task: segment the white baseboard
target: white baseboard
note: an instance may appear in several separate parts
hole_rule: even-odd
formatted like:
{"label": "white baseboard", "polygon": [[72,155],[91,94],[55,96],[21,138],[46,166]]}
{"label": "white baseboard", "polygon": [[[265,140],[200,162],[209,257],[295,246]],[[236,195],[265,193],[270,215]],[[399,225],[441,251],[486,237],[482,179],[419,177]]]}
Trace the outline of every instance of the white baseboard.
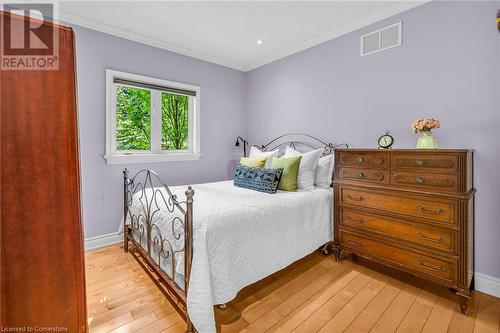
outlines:
{"label": "white baseboard", "polygon": [[476,272],[474,279],[474,289],[493,296],[500,298],[500,279],[486,274]]}
{"label": "white baseboard", "polygon": [[119,243],[123,241],[123,234],[120,232],[114,232],[116,233],[112,233],[91,238],[85,239],[85,251],[96,249],[107,246]]}

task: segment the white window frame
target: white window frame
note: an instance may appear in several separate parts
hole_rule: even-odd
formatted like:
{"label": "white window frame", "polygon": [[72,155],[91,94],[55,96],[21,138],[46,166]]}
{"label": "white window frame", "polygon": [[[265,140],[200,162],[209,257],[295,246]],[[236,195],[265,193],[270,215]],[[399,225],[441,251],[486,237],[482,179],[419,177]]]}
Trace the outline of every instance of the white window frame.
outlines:
{"label": "white window frame", "polygon": [[[139,75],[107,69],[106,72],[106,152],[105,157],[107,164],[155,163],[159,162],[188,161],[197,160],[201,157],[200,124],[200,87],[192,85]],[[161,144],[161,125],[161,106],[158,94],[162,93],[158,90],[151,90],[151,150],[147,151],[120,151],[116,149],[116,85],[113,78],[119,78],[137,82],[145,83],[192,91],[196,92],[196,96],[189,96],[188,129],[188,150],[161,150]],[[156,130],[152,129],[156,126]]]}

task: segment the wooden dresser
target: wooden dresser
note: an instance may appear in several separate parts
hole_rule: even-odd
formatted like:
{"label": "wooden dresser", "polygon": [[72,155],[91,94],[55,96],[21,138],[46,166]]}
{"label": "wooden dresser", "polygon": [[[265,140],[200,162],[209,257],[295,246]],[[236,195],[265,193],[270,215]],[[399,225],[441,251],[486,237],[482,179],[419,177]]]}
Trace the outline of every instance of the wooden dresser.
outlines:
{"label": "wooden dresser", "polygon": [[474,223],[473,152],[469,150],[444,149],[434,150],[411,150],[339,149],[335,152],[334,195],[334,246],[338,261],[342,249],[449,287],[459,295],[462,313],[466,311],[470,293],[470,288],[474,270],[473,249],[473,227]]}

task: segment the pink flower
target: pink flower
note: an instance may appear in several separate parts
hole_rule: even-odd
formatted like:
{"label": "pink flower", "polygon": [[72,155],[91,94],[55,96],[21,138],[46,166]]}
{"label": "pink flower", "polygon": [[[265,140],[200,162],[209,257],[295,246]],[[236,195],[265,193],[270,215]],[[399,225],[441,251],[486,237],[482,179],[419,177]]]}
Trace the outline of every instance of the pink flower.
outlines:
{"label": "pink flower", "polygon": [[436,128],[440,128],[440,121],[434,118],[420,118],[416,120],[410,125],[411,130],[415,133],[420,132],[431,131],[431,130]]}

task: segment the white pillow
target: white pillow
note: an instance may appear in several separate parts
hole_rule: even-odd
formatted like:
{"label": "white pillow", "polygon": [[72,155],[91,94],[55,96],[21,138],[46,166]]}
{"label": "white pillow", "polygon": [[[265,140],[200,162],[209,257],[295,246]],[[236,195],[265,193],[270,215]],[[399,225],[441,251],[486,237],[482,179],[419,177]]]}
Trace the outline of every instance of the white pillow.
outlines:
{"label": "white pillow", "polygon": [[309,152],[303,153],[298,152],[293,148],[287,145],[284,157],[302,156],[300,162],[297,183],[298,189],[305,189],[309,190],[314,189],[314,184],[316,169],[323,149],[314,150]]}
{"label": "white pillow", "polygon": [[271,168],[272,158],[274,157],[278,157],[280,152],[279,149],[274,150],[269,152],[265,151],[262,151],[258,148],[254,146],[253,145],[250,149],[249,157],[253,158],[256,157],[266,157],[267,159],[265,164],[265,168]]}
{"label": "white pillow", "polygon": [[331,184],[332,177],[334,164],[333,159],[333,155],[329,155],[323,157],[319,159],[318,165],[316,171],[315,183],[316,187],[321,188],[329,188]]}

